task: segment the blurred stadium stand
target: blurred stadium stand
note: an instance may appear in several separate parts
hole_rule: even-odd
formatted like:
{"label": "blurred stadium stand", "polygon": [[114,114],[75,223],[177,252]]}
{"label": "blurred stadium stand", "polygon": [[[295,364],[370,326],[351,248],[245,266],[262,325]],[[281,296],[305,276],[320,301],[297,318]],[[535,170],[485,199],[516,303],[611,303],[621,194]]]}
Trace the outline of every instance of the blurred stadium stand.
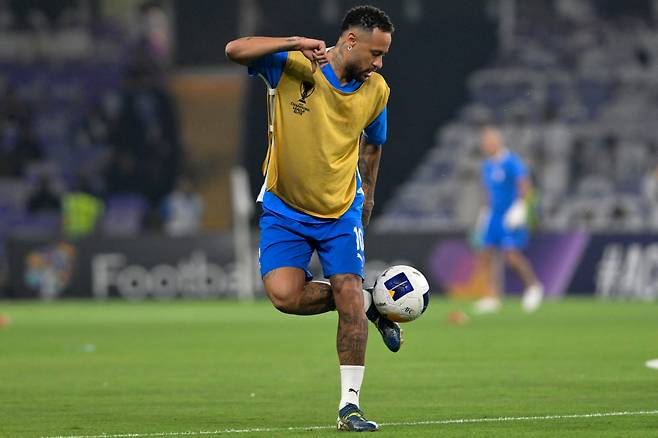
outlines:
{"label": "blurred stadium stand", "polygon": [[[5,214],[0,215],[0,227],[11,232],[14,227],[33,223],[26,201],[37,188],[39,181],[45,180],[57,196],[71,189],[79,177],[87,178],[92,191],[109,198],[107,214],[103,228],[108,233],[139,232],[147,201],[154,207],[172,189],[180,161],[177,124],[171,99],[162,84],[165,60],[158,59],[159,54],[141,36],[118,20],[97,15],[99,2],[65,1],[61,2],[0,2],[0,131],[2,139],[0,154],[0,204]],[[142,6],[140,13],[149,14]],[[121,221],[112,220],[121,215]]]}
{"label": "blurred stadium stand", "polygon": [[[220,296],[249,294],[248,272],[259,287],[253,247],[251,209],[231,202],[251,190],[248,206],[262,183],[260,169],[266,143],[264,85],[224,59],[223,44],[238,35],[309,35],[333,44],[342,12],[360,0],[335,0],[0,0],[0,295],[53,296],[53,271],[62,278],[55,291],[63,296],[114,296],[123,284],[127,296],[158,296],[159,291],[186,291],[182,296]],[[658,38],[655,0],[481,0],[442,2],[423,0],[372,0],[390,14],[397,27],[383,72],[391,88],[389,135],[382,160],[373,225],[369,230],[369,273],[401,260],[429,271],[436,244],[447,237],[463,240],[464,231],[473,227],[480,202],[477,128],[486,122],[501,125],[510,146],[528,161],[540,195],[540,227],[547,232],[642,233],[643,250],[649,251],[658,226]],[[100,201],[102,214],[89,238],[62,247],[64,196],[82,186]],[[167,229],[180,176],[192,177],[197,195],[177,205],[195,205],[203,219],[190,216],[184,232]],[[625,268],[626,253],[605,250],[609,240],[602,239],[583,260],[595,270],[602,253],[617,257]],[[588,285],[578,290],[593,291],[590,280],[597,274],[587,271]],[[232,188],[231,174],[246,182]],[[12,273],[15,286],[6,289],[8,272]],[[98,286],[112,275],[116,284]],[[408,233],[427,233],[408,240]]]}
{"label": "blurred stadium stand", "polygon": [[656,170],[658,165],[657,95],[658,61],[658,35],[651,17],[626,14],[603,18],[593,2],[528,2],[545,8],[530,7],[526,2],[520,2],[512,45],[508,50],[501,50],[489,66],[472,74],[469,79],[470,99],[454,120],[438,129],[434,145],[406,182],[400,186],[375,225],[380,230],[452,230],[472,227],[480,201],[478,174],[478,125],[493,123],[502,126],[509,147],[518,152],[530,166],[541,200],[541,227],[551,230],[584,229],[626,231],[657,230]]}

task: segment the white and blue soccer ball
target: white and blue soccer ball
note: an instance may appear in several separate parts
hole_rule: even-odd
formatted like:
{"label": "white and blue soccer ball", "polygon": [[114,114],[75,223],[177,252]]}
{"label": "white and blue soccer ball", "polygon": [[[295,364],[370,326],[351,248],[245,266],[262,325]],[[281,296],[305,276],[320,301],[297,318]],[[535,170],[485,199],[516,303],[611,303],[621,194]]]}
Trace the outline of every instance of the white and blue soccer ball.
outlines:
{"label": "white and blue soccer ball", "polygon": [[396,322],[409,322],[416,319],[425,312],[429,303],[430,293],[428,281],[422,273],[413,267],[404,265],[396,265],[387,269],[376,279],[373,290],[373,300],[378,311],[390,320]]}

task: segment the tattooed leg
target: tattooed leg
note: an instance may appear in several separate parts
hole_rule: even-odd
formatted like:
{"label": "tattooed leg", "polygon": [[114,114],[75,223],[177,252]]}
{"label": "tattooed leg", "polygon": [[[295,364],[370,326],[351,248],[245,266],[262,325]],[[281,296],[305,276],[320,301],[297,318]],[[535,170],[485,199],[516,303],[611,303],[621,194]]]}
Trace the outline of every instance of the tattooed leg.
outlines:
{"label": "tattooed leg", "polygon": [[364,312],[362,281],[360,277],[351,274],[335,275],[331,278],[334,300],[339,316],[337,339],[337,351],[341,365],[364,365],[368,331],[367,320]]}

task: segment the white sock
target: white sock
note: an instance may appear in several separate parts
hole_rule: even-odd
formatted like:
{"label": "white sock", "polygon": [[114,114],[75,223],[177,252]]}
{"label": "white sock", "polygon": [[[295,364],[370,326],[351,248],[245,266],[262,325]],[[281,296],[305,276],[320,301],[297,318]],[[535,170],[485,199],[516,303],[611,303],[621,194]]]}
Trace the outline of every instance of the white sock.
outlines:
{"label": "white sock", "polygon": [[340,365],[341,383],[341,399],[339,405],[339,410],[349,403],[359,406],[359,396],[363,379],[365,367],[356,365]]}

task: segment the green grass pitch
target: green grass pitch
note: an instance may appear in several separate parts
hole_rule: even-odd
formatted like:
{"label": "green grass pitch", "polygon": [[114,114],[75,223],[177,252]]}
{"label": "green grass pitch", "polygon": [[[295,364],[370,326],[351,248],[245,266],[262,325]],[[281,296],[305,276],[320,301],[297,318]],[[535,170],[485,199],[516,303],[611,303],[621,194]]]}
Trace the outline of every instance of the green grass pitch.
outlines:
{"label": "green grass pitch", "polygon": [[[186,436],[333,436],[339,388],[335,342],[336,314],[311,317],[281,315],[266,302],[247,304],[223,301],[113,302],[0,302],[0,313],[10,316],[12,324],[0,329],[0,437],[92,436],[134,437]],[[406,343],[397,355],[386,351],[376,331],[371,327],[361,404],[369,418],[384,424],[378,436],[433,437],[573,437],[658,437],[658,371],[644,367],[646,359],[658,358],[658,306],[648,303],[609,303],[580,298],[548,303],[534,315],[523,315],[516,300],[507,301],[500,314],[472,318],[468,323],[457,327],[446,322],[447,312],[468,306],[435,298],[423,318],[406,326]],[[573,418],[543,418],[439,424],[417,424],[430,421],[508,417],[542,417],[574,414]],[[651,411],[621,416],[584,417],[588,414]]]}

